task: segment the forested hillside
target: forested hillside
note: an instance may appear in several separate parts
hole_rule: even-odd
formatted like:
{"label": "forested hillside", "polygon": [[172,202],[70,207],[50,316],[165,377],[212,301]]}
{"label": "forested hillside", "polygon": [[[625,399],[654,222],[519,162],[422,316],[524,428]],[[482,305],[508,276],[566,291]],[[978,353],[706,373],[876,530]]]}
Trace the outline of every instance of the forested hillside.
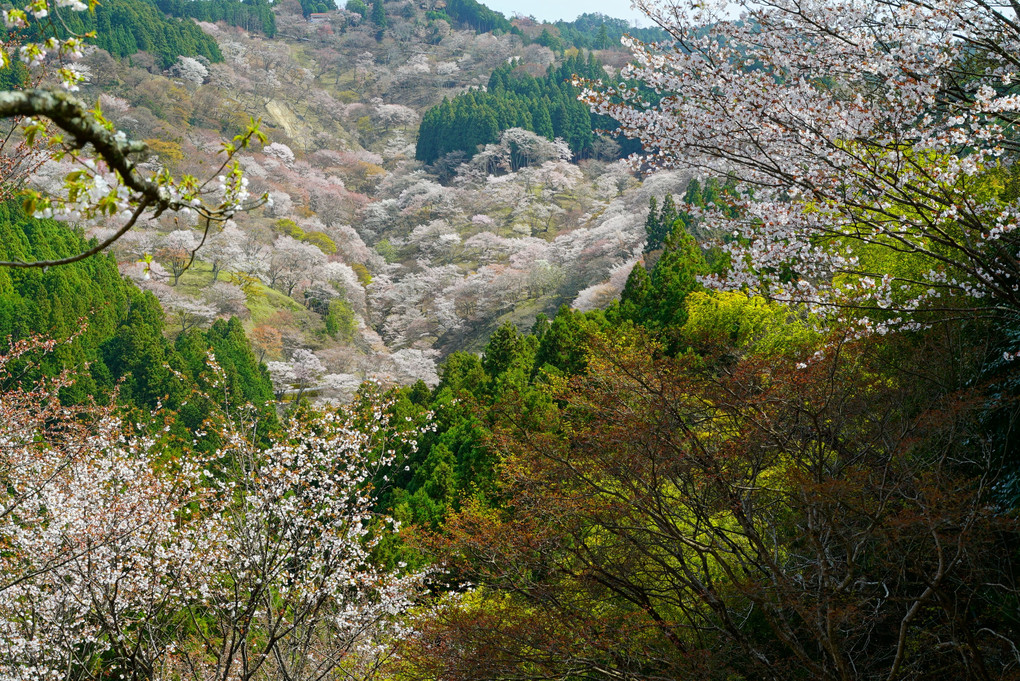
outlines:
{"label": "forested hillside", "polygon": [[[99,257],[44,271],[37,269],[0,269],[0,336],[17,341],[38,335],[63,341],[39,359],[35,369],[24,374],[23,380],[32,381],[42,375],[55,376],[65,370],[72,372],[76,381],[60,393],[66,403],[108,402],[113,399],[126,406],[149,412],[164,407],[181,415],[184,429],[196,429],[207,416],[196,392],[210,380],[205,358],[211,349],[217,356],[232,405],[254,405],[268,425],[274,423],[272,386],[265,368],[259,366],[238,319],[220,320],[205,330],[194,329],[171,340],[166,336],[163,312],[157,299],[121,277],[112,257]],[[54,222],[29,219],[18,206],[9,202],[0,206],[0,255],[4,260],[57,258],[80,252],[86,244],[81,236]]]}
{"label": "forested hillside", "polygon": [[[437,382],[436,362],[456,349],[481,349],[490,333],[508,318],[528,327],[540,312],[551,316],[563,303],[600,304],[619,292],[641,248],[643,212],[651,195],[683,190],[684,176],[665,175],[647,184],[619,160],[637,147],[598,133],[617,124],[605,116],[592,116],[579,101],[571,77],[598,77],[624,56],[621,49],[558,54],[515,31],[486,32],[456,13],[482,11],[478,6],[447,6],[444,12],[393,1],[375,6],[332,11],[308,22],[305,6],[257,4],[203,3],[157,5],[170,13],[202,19],[192,27],[214,44],[223,62],[180,47],[132,51],[119,62],[100,49],[79,61],[84,96],[97,99],[108,120],[150,147],[146,166],[202,178],[215,138],[243,133],[250,119],[260,119],[268,140],[237,153],[253,197],[265,192],[273,204],[214,225],[189,267],[190,253],[204,238],[196,218],[168,213],[133,230],[113,246],[123,274],[158,297],[167,313],[168,334],[206,327],[218,318],[241,318],[258,356],[269,365],[279,398],[349,399],[363,379]],[[53,191],[72,167],[48,162],[33,177],[37,188]],[[116,31],[150,31],[140,22],[123,20]],[[88,233],[102,239],[111,229],[99,222]]]}
{"label": "forested hillside", "polygon": [[[179,56],[192,57],[203,57],[210,61],[221,62],[223,58],[215,41],[199,29],[193,22],[169,17],[163,13],[167,8],[136,0],[111,0],[100,5],[93,14],[70,13],[61,26],[61,36],[78,35],[94,32],[96,37],[91,41],[114,57],[127,57],[143,51],[157,59],[163,68],[170,67]],[[43,31],[41,27],[34,25],[31,34]],[[175,16],[190,16],[185,13]]]}
{"label": "forested hillside", "polygon": [[583,14],[573,21],[556,21],[554,26],[559,35],[554,36],[545,29],[551,38],[558,38],[563,45],[586,49],[602,50],[619,44],[624,34],[644,42],[654,42],[671,40],[666,31],[657,26],[645,27],[632,26],[625,21],[597,12]]}
{"label": "forested hillside", "polygon": [[1016,137],[1019,27],[1002,9],[953,1],[770,3],[678,3],[637,0],[655,27],[638,29],[596,11],[556,23],[496,12],[474,0],[111,0],[100,5],[39,0],[6,9],[0,92],[0,595],[0,681],[383,680],[1007,681],[1020,678],[1020,445],[1020,168]]}
{"label": "forested hillside", "polygon": [[[420,125],[415,153],[415,159],[431,164],[447,154],[455,153],[458,160],[469,161],[481,147],[498,142],[503,131],[514,128],[530,131],[551,141],[562,138],[576,158],[587,158],[596,155],[597,130],[616,130],[617,123],[607,116],[594,116],[576,99],[580,91],[571,84],[571,77],[597,79],[606,75],[602,65],[590,52],[586,61],[578,57],[567,58],[557,69],[550,66],[546,75],[538,79],[518,70],[519,62],[504,65],[492,72],[485,90],[470,91],[425,112]],[[523,158],[514,160],[513,170],[528,163]],[[617,145],[608,155],[621,153]],[[607,153],[605,142],[598,151]],[[629,151],[636,151],[632,145],[627,145]]]}
{"label": "forested hillside", "polygon": [[274,37],[276,32],[275,16],[270,3],[265,0],[204,0],[197,2],[190,0],[157,0],[156,5],[165,14],[175,17],[189,17],[206,22],[223,22],[231,26],[236,26],[249,31],[260,31],[270,38]]}

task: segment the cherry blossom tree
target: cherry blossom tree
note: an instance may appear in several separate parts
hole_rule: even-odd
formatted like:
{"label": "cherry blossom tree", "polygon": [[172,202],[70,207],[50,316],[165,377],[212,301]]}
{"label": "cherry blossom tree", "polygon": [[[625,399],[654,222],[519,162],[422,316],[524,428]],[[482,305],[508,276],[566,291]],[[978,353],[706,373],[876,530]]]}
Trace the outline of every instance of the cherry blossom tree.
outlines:
{"label": "cherry blossom tree", "polygon": [[161,237],[157,243],[155,255],[169,270],[172,275],[171,285],[176,286],[180,277],[191,263],[193,254],[197,248],[198,242],[193,231],[186,230],[176,230]]}
{"label": "cherry blossom tree", "polygon": [[435,387],[439,382],[435,359],[440,353],[435,350],[424,350],[405,348],[391,355],[391,359],[395,365],[398,372],[411,381],[421,380],[431,387]]}
{"label": "cherry blossom tree", "polygon": [[180,56],[177,61],[171,69],[171,74],[185,81],[198,85],[202,84],[209,79],[209,72],[205,65],[197,59],[190,57]]}
{"label": "cherry blossom tree", "polygon": [[[155,439],[135,432],[103,409],[66,409],[59,404],[58,389],[71,382],[67,375],[27,390],[10,390],[4,394],[0,456],[5,482],[0,530],[5,542],[0,567],[0,674],[5,678],[30,680],[79,673],[86,679],[101,663],[105,674],[148,677],[172,649],[167,638],[182,634],[179,626],[171,624],[171,613],[182,605],[184,573],[195,564],[196,545],[182,536],[178,514],[185,505],[201,499],[199,467],[184,460],[168,476],[160,473]],[[7,364],[25,345],[0,360],[6,378]]]}
{"label": "cherry blossom tree", "polygon": [[342,254],[345,261],[351,264],[360,263],[375,267],[381,267],[384,262],[382,258],[370,248],[366,244],[359,233],[352,226],[345,224],[331,226],[326,231],[338,246],[338,252]]}
{"label": "cherry blossom tree", "polygon": [[326,368],[318,357],[311,350],[300,348],[293,352],[290,362],[269,362],[267,366],[277,394],[278,399],[291,392],[295,394],[294,401],[299,401],[306,391],[317,386],[320,380],[326,372]]}
{"label": "cherry blossom tree", "polygon": [[276,158],[282,161],[286,164],[290,164],[294,162],[295,158],[295,154],[290,147],[282,143],[274,142],[263,147],[263,153],[271,157]]}
{"label": "cherry blossom tree", "polygon": [[450,262],[458,252],[461,240],[455,229],[444,220],[433,220],[427,224],[420,225],[414,228],[408,238],[409,244],[414,245],[423,256],[426,262]]}
{"label": "cherry blossom tree", "polygon": [[266,364],[274,387],[274,391],[277,401],[282,400],[284,396],[289,390],[295,379],[295,374],[292,366],[289,362],[281,361],[271,361]]}
{"label": "cherry blossom tree", "polygon": [[322,382],[323,393],[327,395],[329,400],[333,400],[345,403],[350,402],[356,392],[363,382],[361,378],[353,374],[345,373],[328,374],[323,377]]}
{"label": "cherry blossom tree", "polygon": [[212,265],[213,283],[217,282],[220,273],[225,270],[229,270],[242,260],[243,254],[241,245],[244,240],[244,234],[233,221],[228,221],[220,231],[209,235],[207,242],[202,248],[201,257]]}
{"label": "cherry blossom tree", "polygon": [[267,275],[270,267],[271,249],[264,244],[257,233],[253,231],[245,232],[244,238],[239,242],[240,250],[240,257],[236,265],[237,270],[251,277],[261,278]]}
{"label": "cherry blossom tree", "polygon": [[309,197],[310,207],[321,220],[328,226],[336,225],[349,218],[350,212],[344,201],[347,193],[341,181],[335,181],[330,185],[309,188]]}
{"label": "cherry blossom tree", "polygon": [[217,311],[214,307],[163,283],[154,281],[146,283],[146,287],[154,293],[159,300],[167,316],[179,326],[182,333],[192,328],[209,324],[217,317]]}
{"label": "cherry blossom tree", "polygon": [[532,165],[539,165],[547,161],[571,159],[572,154],[568,145],[561,139],[551,141],[532,132],[519,128],[511,128],[502,132],[498,143],[485,145],[483,149],[470,160],[469,167],[480,170],[485,175],[511,173]]}
{"label": "cherry blossom tree", "polygon": [[[422,575],[389,573],[372,565],[368,551],[394,524],[374,516],[375,499],[368,481],[393,462],[396,445],[415,447],[414,431],[398,432],[385,417],[389,406],[369,394],[356,408],[328,410],[289,425],[285,433],[264,449],[244,437],[245,426],[223,413],[208,422],[224,444],[211,454],[169,452],[161,438],[115,418],[107,408],[61,406],[58,391],[72,382],[67,373],[28,387],[8,389],[0,406],[0,467],[5,483],[0,493],[0,677],[28,681],[57,678],[235,678],[239,679],[369,677],[390,657],[393,640],[406,634],[398,619],[420,589]],[[53,350],[54,342],[25,341],[0,357],[0,380],[10,388],[30,353]],[[226,389],[214,357],[208,357],[214,389]]]}
{"label": "cherry blossom tree", "polygon": [[572,304],[573,308],[583,311],[606,308],[614,300],[618,298],[623,291],[630,273],[637,264],[628,262],[615,267],[611,274],[608,281],[592,285],[580,291]]}
{"label": "cherry blossom tree", "polygon": [[420,271],[408,274],[395,282],[384,276],[377,277],[369,287],[369,293],[372,312],[382,318],[381,328],[384,336],[392,347],[402,348],[423,341],[430,336],[438,336],[457,325],[458,320],[446,310],[447,314],[438,314],[443,311],[435,306],[444,289],[459,278],[459,267],[452,265],[435,267],[422,267]]}
{"label": "cherry blossom tree", "polygon": [[219,316],[228,318],[233,317],[245,318],[250,314],[246,305],[247,297],[242,288],[235,284],[221,281],[213,284],[203,292],[205,300],[215,309]]}
{"label": "cherry blossom tree", "polygon": [[203,554],[205,570],[188,587],[196,596],[188,613],[198,633],[195,647],[182,649],[176,661],[179,670],[199,678],[323,678],[338,674],[354,679],[372,677],[392,653],[392,641],[407,635],[397,615],[408,608],[420,588],[422,575],[415,573],[402,576],[374,567],[369,550],[392,525],[389,520],[375,521],[375,498],[368,491],[371,478],[393,462],[395,441],[408,440],[413,448],[413,434],[398,438],[388,423],[385,404],[371,403],[366,410],[348,409],[326,411],[320,417],[292,423],[286,435],[266,450],[253,449],[247,440],[234,436],[221,453],[229,463],[222,476],[229,482],[216,485],[231,501],[226,511],[211,515],[202,528],[203,536],[214,537],[214,549]]}
{"label": "cherry blossom tree", "polygon": [[314,277],[329,285],[329,288],[336,292],[335,294],[347,301],[358,313],[363,314],[366,310],[366,293],[353,269],[344,263],[334,261],[326,263],[320,267]]}
{"label": "cherry blossom tree", "polygon": [[311,244],[301,242],[288,235],[281,235],[274,244],[270,255],[268,275],[268,282],[272,287],[280,286],[280,290],[289,296],[293,294],[298,285],[305,281],[312,275],[316,268],[325,263],[326,257],[319,248]]}
{"label": "cherry blossom tree", "polygon": [[425,222],[439,218],[448,218],[456,214],[459,209],[455,201],[455,195],[450,189],[429,180],[421,179],[403,191],[398,198],[398,205],[404,214]]}
{"label": "cherry blossom tree", "polygon": [[886,2],[837,0],[737,2],[744,13],[738,22],[727,17],[727,3],[638,0],[635,4],[672,35],[672,42],[646,45],[625,38],[636,59],[622,74],[663,95],[656,103],[628,86],[587,83],[582,96],[595,111],[616,117],[624,134],[641,140],[649,154],[642,161],[652,168],[675,168],[738,180],[741,198],[733,200],[738,218],[706,217],[719,232],[737,236],[726,245],[734,263],[730,274],[711,283],[811,304],[816,311],[852,306],[887,310],[891,322],[923,306],[983,307],[1014,313],[1020,308],[1020,265],[1016,259],[1019,206],[1001,188],[1012,181],[1010,168],[1017,146],[1012,128],[1020,108],[1015,88],[1020,31],[1012,11],[981,1],[954,0]]}

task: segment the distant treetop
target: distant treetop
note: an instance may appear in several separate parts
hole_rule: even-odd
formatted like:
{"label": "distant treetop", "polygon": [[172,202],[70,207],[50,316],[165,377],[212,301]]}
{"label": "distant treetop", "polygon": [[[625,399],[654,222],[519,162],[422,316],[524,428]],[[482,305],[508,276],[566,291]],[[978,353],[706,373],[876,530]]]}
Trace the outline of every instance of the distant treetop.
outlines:
{"label": "distant treetop", "polygon": [[658,26],[645,28],[631,26],[626,20],[615,18],[597,12],[583,14],[572,22],[558,21],[553,24],[558,30],[560,40],[564,45],[587,49],[605,49],[613,47],[620,47],[620,39],[625,33],[644,42],[656,42],[669,40],[670,36]]}

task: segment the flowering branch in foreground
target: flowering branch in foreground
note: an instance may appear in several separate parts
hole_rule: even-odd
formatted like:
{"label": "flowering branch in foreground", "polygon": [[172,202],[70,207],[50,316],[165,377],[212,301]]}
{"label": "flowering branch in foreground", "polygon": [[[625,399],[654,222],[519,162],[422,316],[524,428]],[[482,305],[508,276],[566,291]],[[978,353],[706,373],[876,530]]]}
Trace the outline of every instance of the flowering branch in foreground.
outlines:
{"label": "flowering branch in foreground", "polygon": [[[703,219],[725,237],[733,268],[725,276],[707,278],[709,284],[807,304],[820,313],[864,307],[907,325],[914,311],[943,307],[1020,312],[1020,265],[1018,261],[1020,205],[1008,199],[1013,160],[1020,149],[1013,128],[1020,114],[1020,97],[1014,84],[1020,71],[1020,25],[981,0],[910,1],[891,4],[878,0],[832,0],[741,2],[741,20],[727,18],[727,3],[638,0],[637,5],[671,34],[673,41],[651,45],[625,38],[636,59],[622,75],[647,87],[644,92],[627,84],[584,83],[583,99],[596,111],[618,119],[621,133],[641,140],[649,155],[641,160],[653,168],[675,168],[734,178],[742,189],[736,219],[708,212]],[[650,90],[662,96],[656,103],[644,94]]]}
{"label": "flowering branch in foreground", "polygon": [[[267,195],[252,200],[240,166],[233,160],[237,151],[248,146],[252,140],[266,141],[254,120],[245,131],[223,146],[225,158],[217,171],[204,181],[189,175],[175,180],[165,169],[146,177],[131,157],[148,150],[145,144],[130,140],[96,109],[91,109],[70,93],[77,90],[83,76],[69,63],[81,56],[85,36],[57,37],[59,30],[67,31],[60,16],[61,10],[84,11],[92,7],[76,0],[35,0],[24,7],[5,10],[2,17],[9,28],[26,28],[31,17],[49,37],[40,42],[8,42],[0,46],[0,66],[6,66],[15,58],[46,73],[50,61],[57,60],[56,78],[60,86],[0,92],[0,117],[17,121],[28,147],[39,157],[71,161],[77,168],[67,175],[60,196],[46,196],[36,191],[26,191],[25,206],[34,217],[59,217],[76,223],[103,220],[120,221],[112,235],[81,253],[55,260],[0,262],[1,267],[48,267],[73,263],[105,250],[144,217],[154,218],[166,211],[195,212],[205,221],[206,234],[212,223],[224,222],[239,211],[254,208],[268,201]],[[18,184],[22,177],[0,179],[3,184]]]}

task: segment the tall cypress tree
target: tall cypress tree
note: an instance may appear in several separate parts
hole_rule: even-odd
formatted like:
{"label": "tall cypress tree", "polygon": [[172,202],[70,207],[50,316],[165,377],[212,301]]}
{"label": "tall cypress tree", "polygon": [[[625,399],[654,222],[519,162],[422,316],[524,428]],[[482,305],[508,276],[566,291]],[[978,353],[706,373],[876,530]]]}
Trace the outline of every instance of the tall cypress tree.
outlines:
{"label": "tall cypress tree", "polygon": [[[645,229],[647,237],[644,253],[647,253],[662,247],[668,234],[670,225],[664,226],[659,211],[656,198],[652,196],[649,201],[649,212],[645,224]],[[670,201],[672,201],[671,196],[667,195]]]}
{"label": "tall cypress tree", "polygon": [[696,177],[689,182],[685,195],[684,200],[687,204],[699,207],[705,207],[706,204],[702,193],[701,186]]}
{"label": "tall cypress tree", "polygon": [[680,215],[677,209],[672,194],[667,194],[664,199],[659,218],[659,226],[661,237],[661,242],[664,244],[666,240],[672,232],[675,224],[680,219]]}
{"label": "tall cypress tree", "polygon": [[552,119],[549,112],[548,100],[543,98],[536,107],[532,113],[532,120],[535,133],[551,140],[555,137],[553,128]]}
{"label": "tall cypress tree", "polygon": [[644,311],[647,305],[647,300],[651,286],[651,281],[644,263],[639,261],[634,266],[628,278],[620,297],[619,310],[620,316],[624,319],[640,323]]}
{"label": "tall cypress tree", "polygon": [[372,22],[381,29],[386,27],[387,21],[382,0],[373,0],[371,16]]}

